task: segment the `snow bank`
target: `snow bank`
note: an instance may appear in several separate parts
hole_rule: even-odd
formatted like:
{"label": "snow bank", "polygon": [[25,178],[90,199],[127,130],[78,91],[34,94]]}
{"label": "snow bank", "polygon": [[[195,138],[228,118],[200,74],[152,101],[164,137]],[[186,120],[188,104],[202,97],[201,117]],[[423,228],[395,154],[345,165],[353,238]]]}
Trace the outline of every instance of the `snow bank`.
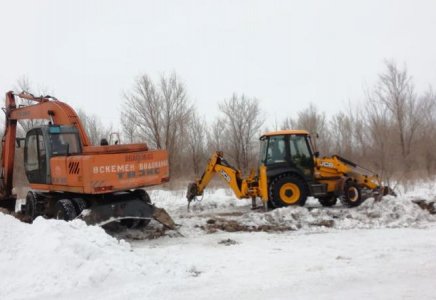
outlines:
{"label": "snow bank", "polygon": [[[198,199],[202,201],[192,201],[190,208],[191,212],[224,211],[235,208],[242,208],[246,209],[247,205],[251,205],[251,199],[237,199],[234,195],[233,191],[228,188],[220,188],[218,189],[208,189],[204,191],[204,196]],[[156,204],[157,206],[165,208],[169,212],[177,213],[180,212],[187,212],[187,207],[186,190],[177,190],[173,191],[163,190],[151,190],[149,192],[152,202]]]}
{"label": "snow bank", "polygon": [[[411,201],[415,199],[423,199],[433,202],[436,198],[436,190],[430,182],[416,186],[413,190],[398,197],[386,196],[378,203],[372,198],[368,199],[360,206],[356,208],[348,208],[338,202],[334,207],[327,208],[320,205],[317,199],[309,198],[304,207],[290,207],[278,209],[265,213],[261,210],[255,211],[250,211],[251,199],[236,199],[231,190],[223,188],[206,190],[202,202],[193,202],[189,214],[187,210],[187,204],[185,196],[186,191],[171,191],[155,190],[150,193],[151,198],[157,205],[166,209],[178,224],[182,224],[181,231],[186,236],[194,236],[202,233],[198,229],[198,225],[205,225],[206,220],[214,215],[238,222],[243,225],[254,226],[269,225],[287,227],[302,231],[325,231],[326,227],[320,226],[325,222],[330,225],[332,220],[334,229],[400,228],[413,227],[421,228],[436,223],[436,215],[431,215]],[[258,205],[262,204],[258,200]],[[234,217],[230,215],[236,213]]]}
{"label": "snow bank", "polygon": [[142,275],[146,269],[149,275],[155,268],[153,263],[133,252],[129,244],[123,241],[119,241],[105,233],[100,227],[88,226],[82,221],[78,220],[67,222],[37,218],[32,225],[22,223],[11,216],[0,213],[0,299],[28,299],[37,294],[39,299],[45,299],[44,295],[61,295],[66,293],[70,290],[75,290],[89,286],[97,287],[101,285],[109,286],[120,281],[128,281]]}
{"label": "snow bank", "polygon": [[377,202],[372,198],[367,200],[360,206],[356,208],[349,208],[339,205],[331,208],[319,207],[305,208],[307,207],[290,207],[278,209],[263,214],[255,213],[250,213],[243,216],[240,221],[245,224],[252,225],[272,225],[289,226],[295,229],[305,229],[319,231],[324,229],[319,227],[326,221],[333,221],[332,227],[338,229],[392,228],[421,227],[427,226],[431,223],[436,222],[436,215],[430,215],[428,211],[423,210],[417,205],[410,201],[409,197],[399,197],[385,196],[382,201]]}

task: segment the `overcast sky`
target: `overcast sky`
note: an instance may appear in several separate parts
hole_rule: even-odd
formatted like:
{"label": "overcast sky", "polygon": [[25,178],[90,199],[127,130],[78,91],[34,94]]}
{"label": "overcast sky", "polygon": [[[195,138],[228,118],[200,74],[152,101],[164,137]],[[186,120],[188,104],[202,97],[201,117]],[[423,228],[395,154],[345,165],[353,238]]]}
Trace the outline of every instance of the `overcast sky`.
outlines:
{"label": "overcast sky", "polygon": [[89,113],[97,114],[106,122],[118,123],[123,91],[131,88],[136,76],[145,73],[157,80],[160,74],[176,71],[186,84],[189,95],[203,115],[210,119],[217,115],[218,103],[236,92],[260,99],[267,113],[270,124],[287,116],[292,116],[312,102],[329,115],[338,111],[349,101],[362,101],[364,86],[373,84],[384,67],[383,59],[394,59],[400,64],[406,63],[419,91],[425,90],[430,85],[436,86],[436,1],[367,1],[235,1],[89,1],[22,1],[0,0],[0,93],[13,89],[18,77],[28,76],[35,85],[48,88],[49,92],[76,108],[83,108]]}

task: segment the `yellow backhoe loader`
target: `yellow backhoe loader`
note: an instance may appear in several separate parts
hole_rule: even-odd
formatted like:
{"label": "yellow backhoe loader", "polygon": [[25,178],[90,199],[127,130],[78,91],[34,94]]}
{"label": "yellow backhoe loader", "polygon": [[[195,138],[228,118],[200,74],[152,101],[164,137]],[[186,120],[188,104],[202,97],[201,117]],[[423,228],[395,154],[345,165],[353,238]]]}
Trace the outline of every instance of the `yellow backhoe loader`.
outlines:
{"label": "yellow backhoe loader", "polygon": [[319,152],[314,151],[310,135],[306,130],[284,130],[263,134],[260,139],[261,145],[259,167],[257,172],[253,169],[246,178],[242,178],[241,171],[231,166],[224,158],[223,152],[215,152],[208,162],[207,168],[202,177],[189,184],[187,194],[188,203],[201,195],[216,172],[230,186],[238,199],[251,198],[253,202],[253,209],[256,205],[256,198],[261,198],[265,208],[269,207],[276,208],[292,205],[304,205],[308,196],[312,196],[318,199],[323,206],[334,206],[339,198],[342,203],[349,207],[356,207],[369,197],[379,197],[389,193],[394,194],[389,187],[383,187],[379,176],[337,155],[330,157],[319,158]]}

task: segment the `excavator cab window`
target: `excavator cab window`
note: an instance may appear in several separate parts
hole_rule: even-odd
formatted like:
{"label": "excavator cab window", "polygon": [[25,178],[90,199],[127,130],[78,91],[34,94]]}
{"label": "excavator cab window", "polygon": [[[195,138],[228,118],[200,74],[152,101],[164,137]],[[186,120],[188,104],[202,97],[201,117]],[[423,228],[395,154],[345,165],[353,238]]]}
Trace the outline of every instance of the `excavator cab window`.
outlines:
{"label": "excavator cab window", "polygon": [[68,155],[80,154],[80,144],[78,135],[74,132],[62,132],[60,127],[51,127],[49,131],[49,137],[51,149],[51,156]]}
{"label": "excavator cab window", "polygon": [[30,183],[47,183],[47,159],[46,146],[42,130],[40,128],[36,128],[29,131],[26,136],[24,156],[25,162],[25,171],[27,176]]}
{"label": "excavator cab window", "polygon": [[52,156],[67,155],[72,155],[80,153],[79,143],[77,135],[73,133],[65,133],[61,134],[50,134],[51,152]]}

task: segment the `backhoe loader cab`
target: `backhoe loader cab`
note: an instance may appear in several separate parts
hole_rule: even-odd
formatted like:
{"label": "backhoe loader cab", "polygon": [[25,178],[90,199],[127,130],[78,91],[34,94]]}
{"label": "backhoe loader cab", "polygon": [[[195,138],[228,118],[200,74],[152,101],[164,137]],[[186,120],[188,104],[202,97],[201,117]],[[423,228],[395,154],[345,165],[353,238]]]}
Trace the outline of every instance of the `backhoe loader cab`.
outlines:
{"label": "backhoe loader cab", "polygon": [[299,174],[302,177],[308,180],[313,180],[314,157],[309,134],[305,131],[279,131],[277,132],[267,133],[260,138],[261,142],[261,148],[260,166],[265,166],[267,169],[267,175],[270,177],[280,173],[290,172]]}
{"label": "backhoe loader cab", "polygon": [[[225,160],[222,152],[216,152],[211,158],[203,176],[188,186],[187,198],[189,202],[201,195],[215,173],[219,174],[224,181],[231,187],[238,199],[251,198],[255,207],[256,198],[260,198],[270,207],[282,207],[292,205],[298,205],[303,206],[309,196],[316,197],[323,206],[331,206],[336,204],[338,198],[347,206],[352,207],[360,205],[367,197],[379,195],[381,190],[381,180],[377,175],[337,155],[330,157],[319,158],[319,152],[314,151],[309,132],[302,130],[282,130],[261,135],[260,141],[261,145],[258,170],[254,170],[245,178],[241,178],[241,171],[233,167]],[[383,193],[391,190],[384,188]]]}

